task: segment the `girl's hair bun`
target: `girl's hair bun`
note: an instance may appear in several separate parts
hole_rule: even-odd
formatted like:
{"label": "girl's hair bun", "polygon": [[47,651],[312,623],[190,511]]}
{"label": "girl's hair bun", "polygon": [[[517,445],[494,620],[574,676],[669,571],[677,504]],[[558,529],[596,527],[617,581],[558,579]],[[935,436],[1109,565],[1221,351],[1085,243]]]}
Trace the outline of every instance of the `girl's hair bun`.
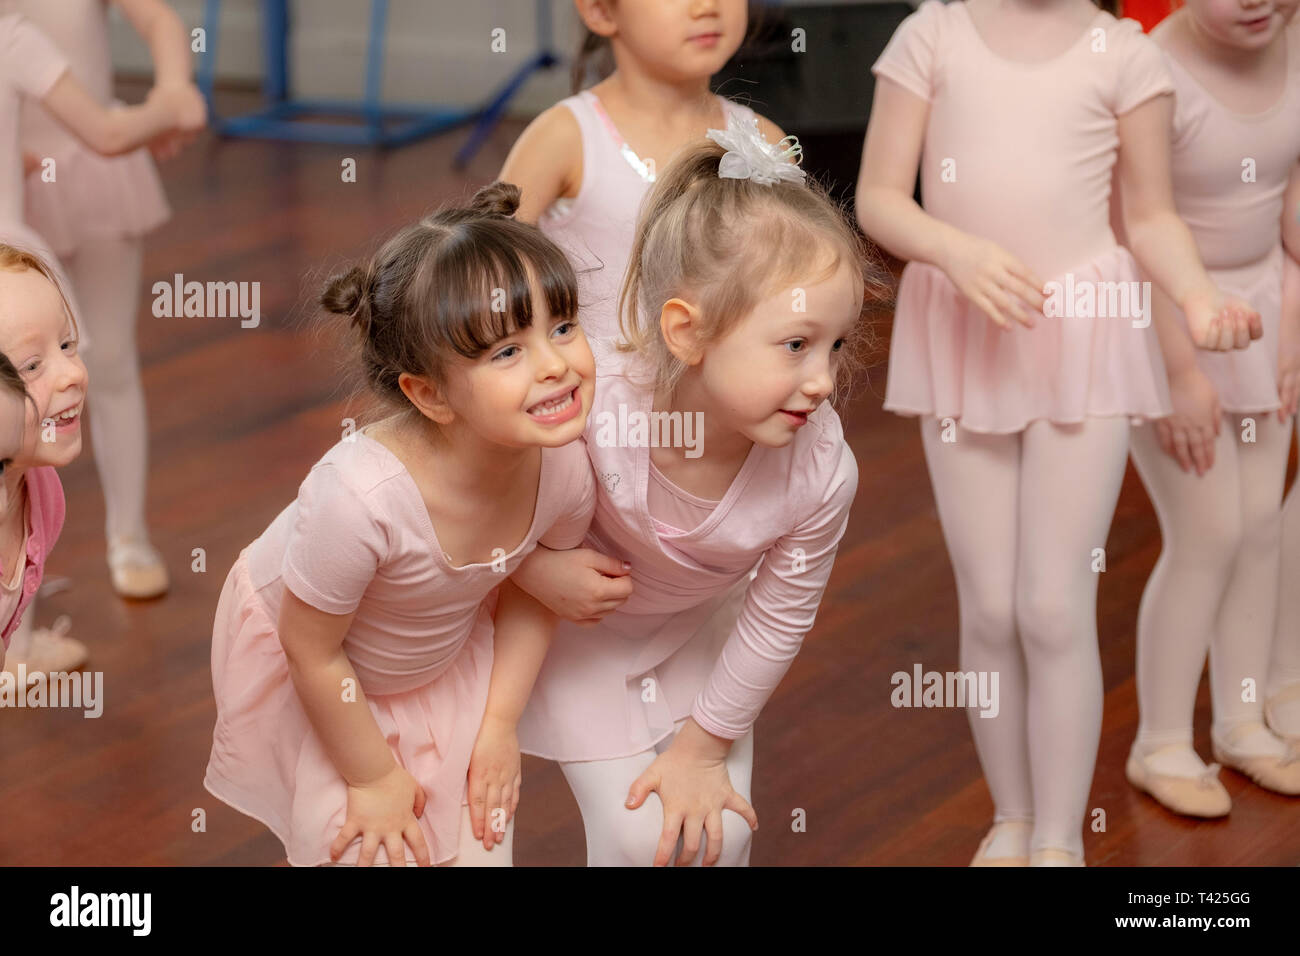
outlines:
{"label": "girl's hair bun", "polygon": [[520,204],[521,190],[517,185],[501,181],[496,181],[478,191],[471,200],[469,208],[481,213],[506,217],[513,217]]}
{"label": "girl's hair bun", "polygon": [[371,277],[368,270],[359,265],[355,265],[346,272],[333,276],[327,283],[320,296],[320,303],[328,312],[350,316],[354,323],[365,335],[369,332],[370,313],[369,300]]}

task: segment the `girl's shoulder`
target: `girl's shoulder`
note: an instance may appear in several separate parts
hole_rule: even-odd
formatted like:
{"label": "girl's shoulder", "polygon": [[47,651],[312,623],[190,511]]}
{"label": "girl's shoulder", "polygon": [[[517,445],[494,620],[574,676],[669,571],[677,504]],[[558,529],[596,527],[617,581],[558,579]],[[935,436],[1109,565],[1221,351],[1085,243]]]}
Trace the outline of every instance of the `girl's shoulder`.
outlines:
{"label": "girl's shoulder", "polygon": [[42,535],[44,539],[52,545],[52,538],[57,535],[64,522],[66,506],[63,488],[55,467],[41,466],[28,469],[23,478],[26,486],[31,527]]}
{"label": "girl's shoulder", "polygon": [[397,455],[375,438],[359,430],[346,434],[313,465],[303,483],[304,487],[321,486],[348,490],[358,502],[381,511],[384,499],[393,494],[400,494],[406,490],[399,480],[410,473]]}
{"label": "girl's shoulder", "polygon": [[856,459],[846,439],[841,419],[829,402],[824,402],[809,416],[807,425],[796,433],[795,440],[785,447],[786,467],[790,469],[788,484],[798,497],[807,499],[814,513],[828,506],[835,510],[847,509],[855,497],[858,481],[858,471]]}

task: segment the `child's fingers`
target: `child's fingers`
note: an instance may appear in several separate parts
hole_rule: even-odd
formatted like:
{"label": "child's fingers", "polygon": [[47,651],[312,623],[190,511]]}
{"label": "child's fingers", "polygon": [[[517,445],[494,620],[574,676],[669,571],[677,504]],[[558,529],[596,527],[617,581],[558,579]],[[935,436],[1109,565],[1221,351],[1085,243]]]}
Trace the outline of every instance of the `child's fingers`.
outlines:
{"label": "child's fingers", "polygon": [[361,830],[354,820],[349,818],[331,845],[330,850],[330,857],[335,863]]}
{"label": "child's fingers", "polygon": [[703,863],[705,867],[713,866],[720,857],[723,845],[723,825],[720,811],[711,811],[704,820],[704,826],[707,838],[706,848]]}
{"label": "child's fingers", "polygon": [[634,781],[629,790],[625,804],[628,809],[635,809],[641,805],[651,791],[657,788],[659,782],[657,774],[653,774],[649,768]]}
{"label": "child's fingers", "polygon": [[654,867],[663,867],[668,865],[675,849],[677,840],[682,828],[682,815],[676,812],[666,813],[664,825],[653,862]]}
{"label": "child's fingers", "polygon": [[413,821],[408,823],[403,832],[403,837],[409,846],[419,866],[431,866],[431,860],[426,841],[418,824]]}
{"label": "child's fingers", "polygon": [[510,812],[510,818],[513,818],[517,810],[520,800],[520,794],[522,783],[522,775],[518,774],[515,780],[512,795],[512,800]]}
{"label": "child's fingers", "polygon": [[590,566],[603,575],[614,577],[622,577],[629,574],[631,570],[630,563],[618,558],[589,549],[584,549],[590,556]]}
{"label": "child's fingers", "polygon": [[400,832],[392,832],[385,835],[383,843],[387,856],[389,865],[395,867],[404,867],[406,863],[405,845]]}
{"label": "child's fingers", "polygon": [[704,820],[699,817],[687,816],[683,822],[683,847],[676,860],[676,866],[689,866],[694,860],[699,851]]}
{"label": "child's fingers", "polygon": [[487,791],[487,808],[489,819],[483,836],[484,848],[489,850],[497,841],[497,828],[501,823],[501,785],[494,781],[489,784]]}
{"label": "child's fingers", "polygon": [[417,819],[421,817],[425,809],[427,798],[423,786],[417,781],[413,806],[412,810],[413,814]]}
{"label": "child's fingers", "polygon": [[375,858],[379,844],[379,837],[373,832],[364,832],[362,839],[362,845],[358,860],[358,866],[371,866]]}
{"label": "child's fingers", "polygon": [[486,796],[486,787],[484,778],[476,770],[471,772],[468,796],[468,804],[475,839],[484,839],[484,823]]}
{"label": "child's fingers", "polygon": [[758,819],[755,811],[748,801],[739,793],[733,790],[724,803],[723,808],[731,810],[741,815],[750,825],[752,830],[758,830]]}

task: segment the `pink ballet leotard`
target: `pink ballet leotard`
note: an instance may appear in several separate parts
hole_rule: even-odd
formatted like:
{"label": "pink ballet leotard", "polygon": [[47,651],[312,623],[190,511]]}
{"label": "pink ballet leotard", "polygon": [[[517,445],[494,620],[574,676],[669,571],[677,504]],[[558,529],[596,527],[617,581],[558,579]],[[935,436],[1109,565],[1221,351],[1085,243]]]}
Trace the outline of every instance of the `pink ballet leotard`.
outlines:
{"label": "pink ballet leotard", "polygon": [[[558,761],[602,760],[642,753],[673,732],[674,723],[690,715],[708,732],[730,740],[744,736],[788,668],[815,619],[857,488],[857,465],[834,409],[824,402],[782,449],[755,445],[722,499],[714,504],[670,487],[653,494],[648,432],[639,437],[634,423],[653,408],[653,388],[646,385],[647,368],[639,355],[598,351],[596,396],[584,436],[598,479],[596,512],[584,546],[631,562],[634,593],[624,604],[590,628],[561,621],[518,729],[523,751]],[[747,593],[735,588],[762,558]],[[728,605],[742,593],[744,603],[737,620]]]}
{"label": "pink ballet leotard", "polygon": [[[171,211],[151,156],[145,147],[120,156],[106,157],[90,149],[46,112],[39,103],[30,101],[23,106],[19,135],[24,151],[55,162],[56,180],[46,183],[38,169],[27,177],[25,219],[61,257],[70,254],[87,238],[141,237],[168,219]],[[73,74],[98,102],[106,106],[114,102],[106,0],[19,0],[18,8],[51,39],[68,59]]]}
{"label": "pink ballet leotard", "polygon": [[[532,526],[517,547],[494,562],[453,566],[439,544],[420,490],[400,460],[384,445],[360,431],[334,446],[311,470],[294,501],[240,554],[225,583],[213,626],[212,673],[218,716],[204,786],[223,801],[266,824],[283,842],[291,865],[314,865],[329,862],[329,848],[346,819],[347,788],[302,708],[277,631],[280,607],[286,587],[307,604],[331,614],[355,613],[343,645],[372,713],[395,758],[424,787],[428,802],[419,823],[435,863],[456,856],[469,761],[485,707],[492,663],[493,616],[500,584],[540,542],[557,550],[576,546],[587,529],[595,503],[595,481],[582,442],[544,449]],[[340,862],[356,862],[360,843],[353,843]]]}
{"label": "pink ballet leotard", "polygon": [[[596,94],[585,90],[560,102],[574,114],[581,131],[583,159],[582,183],[577,197],[556,200],[539,218],[540,230],[565,251],[579,276],[579,320],[588,339],[612,341],[620,336],[616,303],[633,242],[640,204],[653,182],[653,174],[633,152],[606,113]],[[726,115],[753,116],[751,109],[719,96]]]}
{"label": "pink ballet leotard", "polygon": [[[1284,248],[1280,239],[1284,193],[1291,173],[1300,158],[1300,20],[1294,18],[1286,31],[1287,69],[1284,90],[1273,106],[1257,114],[1241,114],[1225,108],[1167,51],[1165,57],[1177,89],[1172,156],[1174,196],[1178,212],[1192,231],[1206,266],[1219,288],[1244,300],[1260,312],[1265,334],[1246,348],[1229,352],[1196,351],[1197,366],[1213,381],[1223,411],[1243,413],[1273,410],[1280,406],[1277,388],[1278,346]],[[1151,37],[1159,39],[1167,30],[1167,22],[1156,28]]]}
{"label": "pink ballet leotard", "polygon": [[[1012,62],[993,52],[979,34],[964,3],[927,0],[897,30],[872,70],[930,103],[920,172],[925,211],[963,231],[993,240],[1061,290],[1101,292],[1092,308],[1080,301],[1063,315],[1039,318],[1033,330],[1015,323],[1005,332],[973,307],[938,267],[913,261],[904,268],[896,305],[885,407],[901,414],[952,417],[974,432],[1015,433],[1036,419],[1075,423],[1092,416],[1160,417],[1171,412],[1164,366],[1155,333],[1133,304],[1140,300],[1136,262],[1117,242],[1109,224],[1110,189],[1118,146],[1117,117],[1155,96],[1174,91],[1160,52],[1132,20],[1119,20],[1101,10],[1069,50],[1043,63]],[[1098,313],[1117,281],[1136,294],[1125,311],[1119,298]]]}

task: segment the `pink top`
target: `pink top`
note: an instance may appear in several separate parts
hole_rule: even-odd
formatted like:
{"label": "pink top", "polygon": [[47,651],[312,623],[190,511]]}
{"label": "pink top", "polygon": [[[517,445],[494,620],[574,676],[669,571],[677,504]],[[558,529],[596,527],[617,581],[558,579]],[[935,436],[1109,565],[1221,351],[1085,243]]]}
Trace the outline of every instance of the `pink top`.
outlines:
{"label": "pink top", "polygon": [[[53,467],[44,466],[29,469],[24,477],[26,505],[24,521],[27,532],[23,548],[24,564],[20,595],[0,634],[6,649],[9,645],[11,635],[20,622],[24,611],[33,599],[42,580],[46,559],[58,540],[65,519],[65,501],[61,483]],[[9,580],[17,569],[0,569],[0,577]]]}
{"label": "pink top", "polygon": [[[616,303],[634,238],[639,208],[655,177],[625,142],[593,92],[585,90],[560,102],[575,115],[581,132],[583,157],[583,179],[576,197],[558,200],[539,217],[538,228],[566,252],[579,275],[579,319],[587,338],[612,341],[620,336]],[[753,116],[751,109],[720,96],[725,115]]]}
{"label": "pink top", "polygon": [[933,216],[970,234],[991,239],[1023,261],[1055,292],[1035,328],[1000,329],[961,294],[945,273],[927,262],[909,261],[902,274],[895,310],[885,408],[901,414],[956,418],[969,431],[1014,434],[1036,419],[1075,424],[1090,417],[1127,416],[1134,420],[1158,418],[1172,411],[1162,356],[1143,298],[1135,261],[1110,230],[1110,195],[1119,142],[1118,117],[1155,96],[1174,91],[1160,52],[1135,23],[1100,11],[1067,50],[1043,63],[1018,63],[994,53],[979,34],[965,3],[927,0],[901,24],[872,69],[930,104],[920,165],[924,209]]}
{"label": "pink top", "polygon": [[[1280,406],[1276,380],[1282,275],[1281,227],[1284,193],[1291,173],[1300,158],[1300,18],[1295,18],[1285,32],[1287,67],[1283,93],[1265,112],[1238,114],[1219,103],[1171,53],[1164,55],[1177,88],[1172,151],[1173,185],[1177,210],[1194,234],[1203,260],[1219,287],[1243,298],[1261,312],[1265,335],[1245,349],[1222,354],[1197,350],[1198,365],[1214,384],[1224,411],[1245,412],[1271,410]],[[1151,34],[1158,39],[1169,29],[1167,20]],[[1252,170],[1243,166],[1247,159],[1254,161]]]}
{"label": "pink top", "polygon": [[[835,411],[824,402],[784,449],[755,445],[723,498],[702,522],[681,535],[657,531],[647,509],[650,447],[620,447],[619,415],[649,414],[654,399],[641,358],[599,349],[596,397],[584,437],[600,483],[594,520],[583,545],[631,562],[634,593],[625,604],[589,629],[561,621],[518,730],[521,749],[560,761],[607,759],[642,752],[672,732],[674,721],[689,714],[707,731],[732,740],[746,733],[789,666],[813,624],[857,488],[857,466]],[[700,628],[761,557],[762,561],[733,630],[716,636]]]}
{"label": "pink top", "polygon": [[384,445],[360,431],[350,440],[339,441],[313,468],[300,487],[298,496],[248,548],[248,574],[272,621],[278,621],[282,588],[267,586],[280,581],[307,604],[334,615],[356,611],[343,646],[366,692],[393,695],[433,681],[447,666],[469,634],[482,601],[540,542],[559,550],[576,546],[588,526],[595,495],[591,466],[580,443],[544,449],[533,523],[522,541],[501,556],[497,571],[491,562],[452,567],[439,546],[420,489],[397,457]]}
{"label": "pink top", "polygon": [[[26,219],[59,256],[69,254],[86,239],[142,236],[168,219],[171,211],[148,149],[108,158],[91,150],[35,102],[27,102],[21,113],[20,136],[24,151],[55,161],[56,179],[46,183],[39,170],[27,177]],[[17,7],[69,57],[71,72],[103,106],[115,103],[106,0],[19,0]]]}
{"label": "pink top", "polygon": [[1017,63],[993,53],[977,31],[965,3],[927,0],[898,27],[873,69],[931,104],[920,170],[925,211],[958,229],[994,240],[1047,279],[1113,248],[1117,243],[1109,223],[1109,199],[1118,146],[1117,117],[1157,95],[1174,91],[1160,51],[1143,33],[1139,23],[1100,11],[1067,52],[1040,64]]}
{"label": "pink top", "polygon": [[649,465],[649,480],[647,488],[647,510],[657,530],[667,535],[680,534],[691,531],[708,518],[719,502],[698,497],[677,486],[654,465],[652,460]]}
{"label": "pink top", "polygon": [[19,13],[0,15],[0,223],[21,222],[23,217],[23,176],[22,153],[19,144],[19,126],[20,94],[37,99],[43,98],[68,68],[68,62],[47,37]]}

